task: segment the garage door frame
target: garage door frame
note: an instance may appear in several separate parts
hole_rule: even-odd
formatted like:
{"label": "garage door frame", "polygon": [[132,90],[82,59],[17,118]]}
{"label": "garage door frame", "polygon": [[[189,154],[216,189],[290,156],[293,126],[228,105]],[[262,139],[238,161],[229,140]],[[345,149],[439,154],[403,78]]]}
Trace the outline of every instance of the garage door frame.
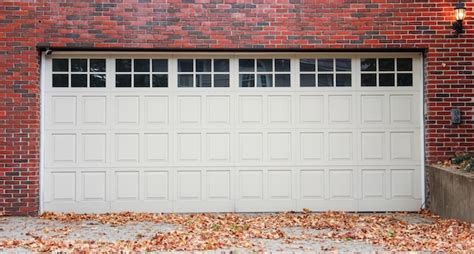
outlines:
{"label": "garage door frame", "polygon": [[[237,53],[227,52],[218,53],[210,52],[139,52],[84,52],[78,51],[76,52],[54,52],[54,56],[93,56],[106,55],[114,57],[118,55],[129,56],[138,56],[159,55],[189,57],[225,55],[245,56],[254,57],[271,55],[273,57],[286,56],[294,58],[296,56],[301,56],[301,54],[292,52],[288,53],[254,52],[241,52]],[[44,174],[45,166],[44,168],[45,158],[44,154],[45,140],[45,134],[44,130],[45,118],[44,120],[45,112],[45,94],[46,84],[45,77],[48,72],[45,67],[46,55],[45,53],[42,54],[41,75],[40,81],[41,85],[41,127],[40,174],[40,211],[44,212]],[[420,127],[419,131],[420,141],[420,153],[421,173],[420,171],[421,188],[420,192],[423,205],[425,202],[424,157],[424,112],[424,92],[423,71],[421,67],[419,75],[419,90],[420,98],[418,98],[419,105],[418,106],[420,116]],[[333,58],[338,56],[351,57],[355,56],[368,55],[376,57],[387,57],[391,56],[395,57],[402,56],[409,56],[418,59],[420,67],[422,64],[422,53],[333,53],[311,53],[316,57],[329,57]],[[306,52],[305,56],[309,54]]]}

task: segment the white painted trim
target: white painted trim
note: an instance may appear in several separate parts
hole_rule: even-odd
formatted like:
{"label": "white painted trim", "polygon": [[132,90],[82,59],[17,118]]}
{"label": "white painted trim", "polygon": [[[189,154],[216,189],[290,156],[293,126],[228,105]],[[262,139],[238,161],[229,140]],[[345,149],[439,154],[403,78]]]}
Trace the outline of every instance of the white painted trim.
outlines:
{"label": "white painted trim", "polygon": [[44,127],[45,121],[44,117],[45,103],[45,90],[46,84],[45,86],[46,69],[45,65],[46,61],[45,53],[44,52],[41,54],[40,71],[40,112],[40,146],[39,157],[40,155],[39,162],[39,214],[43,213],[44,209],[44,168],[45,156],[44,158],[45,136]]}
{"label": "white painted trim", "polygon": [[421,53],[417,59],[421,62],[417,66],[421,66],[419,82],[420,86],[420,100],[419,104],[420,108],[419,112],[420,114],[420,139],[421,144],[420,148],[421,152],[420,154],[421,168],[421,194],[422,204],[421,208],[426,208],[426,184],[425,173],[426,175],[425,168],[425,158],[426,160],[425,151],[425,131],[426,133],[425,126],[425,115],[426,111],[425,102],[425,95],[424,91],[425,83],[425,71],[424,73],[425,63],[423,55]]}

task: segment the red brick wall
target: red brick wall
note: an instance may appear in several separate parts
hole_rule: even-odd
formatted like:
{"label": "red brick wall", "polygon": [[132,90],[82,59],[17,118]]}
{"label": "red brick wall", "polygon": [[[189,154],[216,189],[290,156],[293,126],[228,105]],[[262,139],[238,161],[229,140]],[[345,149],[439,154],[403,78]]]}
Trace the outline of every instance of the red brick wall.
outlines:
{"label": "red brick wall", "polygon": [[[413,48],[425,50],[425,87],[427,107],[426,132],[426,161],[431,162],[451,156],[457,150],[474,150],[474,64],[474,31],[473,27],[474,3],[467,1],[468,17],[465,23],[467,33],[455,38],[450,26],[453,20],[453,6],[456,1],[438,0],[258,0],[251,1],[231,0],[167,0],[129,0],[89,1],[29,0],[15,1],[3,0],[0,5],[0,86],[2,99],[0,105],[0,210],[10,214],[34,214],[38,207],[39,109],[39,68],[37,47],[159,48],[240,49],[364,49]],[[450,110],[453,106],[462,109],[462,125],[450,125]]]}

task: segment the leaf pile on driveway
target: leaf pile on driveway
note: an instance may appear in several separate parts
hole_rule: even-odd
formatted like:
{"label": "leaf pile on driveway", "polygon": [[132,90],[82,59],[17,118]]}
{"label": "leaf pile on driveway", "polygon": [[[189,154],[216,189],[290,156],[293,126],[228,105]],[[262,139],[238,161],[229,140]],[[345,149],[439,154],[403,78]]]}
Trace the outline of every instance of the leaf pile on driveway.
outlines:
{"label": "leaf pile on driveway", "polygon": [[[415,250],[436,251],[474,251],[474,230],[471,225],[455,220],[442,219],[427,212],[420,213],[431,223],[409,223],[402,219],[405,214],[363,214],[336,212],[312,213],[306,210],[302,213],[281,213],[253,215],[232,213],[224,214],[161,214],[125,212],[119,213],[95,214],[47,213],[41,214],[42,219],[66,222],[77,221],[94,221],[98,223],[114,225],[123,225],[128,223],[145,222],[174,224],[179,228],[173,231],[156,233],[151,239],[140,238],[136,240],[105,241],[93,240],[67,240],[60,237],[46,238],[39,236],[32,236],[32,240],[0,240],[0,248],[15,248],[19,247],[41,252],[59,250],[79,252],[84,251],[116,252],[120,250],[141,251],[168,251],[175,250],[180,251],[225,249],[242,248],[254,250],[262,250],[263,246],[255,240],[262,239],[271,239],[280,240],[285,243],[293,243],[298,241],[327,239],[344,241],[355,240],[360,240],[371,244],[383,246],[386,250],[399,251]],[[289,235],[282,229],[295,227],[302,228],[302,234],[296,235]]]}

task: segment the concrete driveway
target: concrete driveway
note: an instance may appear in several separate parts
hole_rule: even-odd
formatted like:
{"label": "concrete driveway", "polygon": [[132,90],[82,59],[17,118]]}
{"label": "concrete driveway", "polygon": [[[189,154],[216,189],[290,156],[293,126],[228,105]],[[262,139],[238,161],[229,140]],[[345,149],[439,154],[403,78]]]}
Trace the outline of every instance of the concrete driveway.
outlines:
{"label": "concrete driveway", "polygon": [[40,217],[0,217],[0,250],[9,252],[14,251],[28,251],[41,252],[58,250],[69,251],[116,251],[120,250],[165,252],[176,251],[200,251],[213,253],[258,251],[279,252],[314,252],[337,251],[342,253],[351,252],[374,252],[396,250],[438,251],[457,250],[474,251],[474,233],[472,225],[453,220],[443,220],[428,214],[360,214],[331,212],[327,213],[305,213],[237,214],[156,214],[126,213],[95,215],[61,214],[45,214]]}

